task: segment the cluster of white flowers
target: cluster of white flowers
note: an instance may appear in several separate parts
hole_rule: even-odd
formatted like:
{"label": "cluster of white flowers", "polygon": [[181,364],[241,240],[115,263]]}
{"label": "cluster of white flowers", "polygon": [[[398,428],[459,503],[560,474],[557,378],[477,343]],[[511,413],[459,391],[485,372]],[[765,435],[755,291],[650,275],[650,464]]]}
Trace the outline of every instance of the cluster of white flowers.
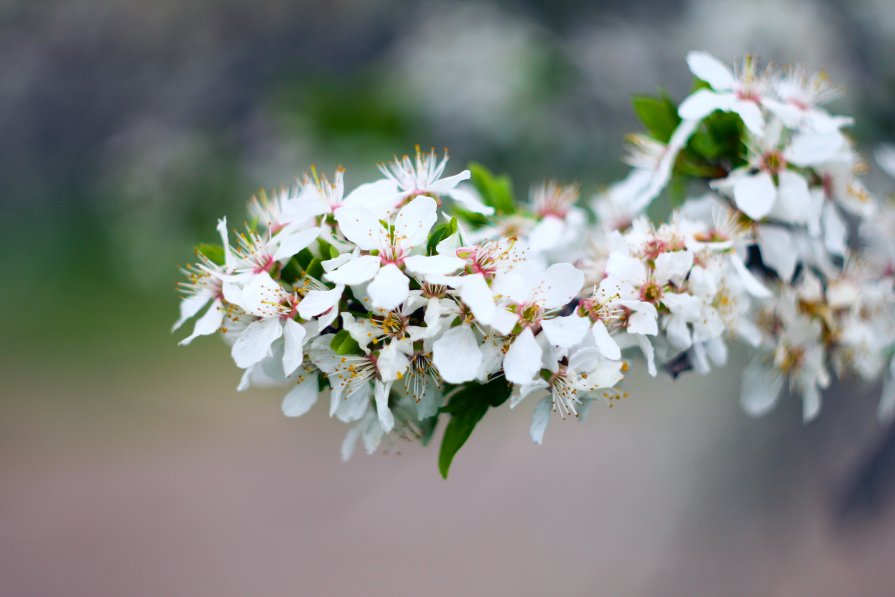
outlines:
{"label": "cluster of white flowers", "polygon": [[[290,386],[281,406],[288,417],[305,414],[328,390],[330,415],[352,425],[342,449],[346,459],[359,439],[371,453],[388,433],[420,438],[441,413],[454,413],[449,401],[468,387],[492,388],[501,378],[506,396],[481,395],[492,406],[540,395],[533,410],[530,437],[539,444],[552,415],[581,417],[597,399],[610,405],[624,394],[616,388],[629,366],[625,350],[642,353],[652,376],[660,365],[674,375],[691,369],[702,373],[727,362],[727,340],[737,338],[754,348],[754,359],[743,375],[743,404],[749,413],[763,413],[773,405],[786,383],[803,397],[806,420],[816,416],[830,373],[873,379],[888,369],[894,328],[892,211],[872,197],[856,178],[862,163],[841,129],[852,120],[830,115],[819,106],[836,92],[823,78],[797,71],[758,70],[750,59],[737,75],[705,53],[690,53],[688,63],[701,84],[673,115],[680,121],[665,140],[636,136],[629,159],[631,174],[586,206],[579,205],[579,187],[550,181],[533,187],[529,202],[513,202],[508,182],[481,171],[445,176],[446,157],[420,151],[380,167],[382,178],[345,194],[343,170],[330,181],[315,172],[291,188],[252,200],[249,221],[232,244],[225,219],[218,224],[222,245],[200,245],[198,263],[188,267],[178,327],[205,309],[184,343],[219,331],[232,347],[233,361],[244,371],[239,388],[276,384]],[[685,163],[706,186],[701,197],[686,201],[665,224],[654,225],[642,213]],[[735,114],[737,160],[687,155],[717,113]],[[895,388],[881,410],[895,410]]]}
{"label": "cluster of white flowers", "polygon": [[[737,164],[725,158],[706,165],[700,178],[711,193],[685,202],[680,211],[700,222],[722,219],[739,231],[733,244],[735,254],[746,261],[770,292],[747,316],[750,343],[758,349],[743,376],[741,396],[744,408],[753,415],[767,412],[776,402],[787,382],[793,392],[802,396],[805,421],[819,414],[822,390],[831,383],[830,369],[840,379],[854,374],[863,379],[877,379],[889,365],[895,342],[895,310],[893,306],[893,206],[872,196],[858,178],[867,168],[842,129],[853,122],[849,117],[832,115],[821,106],[841,94],[822,74],[810,74],[798,68],[760,69],[750,57],[735,72],[704,52],[691,52],[686,59],[700,85],[678,108],[679,123],[668,143],[651,142],[645,147],[635,146],[632,173],[599,198],[598,211],[630,219],[643,211],[667,185],[673,173],[669,164],[688,162],[687,145],[718,112],[736,114],[742,124],[743,155]],[[882,417],[895,413],[895,388],[888,372],[880,406]]]}

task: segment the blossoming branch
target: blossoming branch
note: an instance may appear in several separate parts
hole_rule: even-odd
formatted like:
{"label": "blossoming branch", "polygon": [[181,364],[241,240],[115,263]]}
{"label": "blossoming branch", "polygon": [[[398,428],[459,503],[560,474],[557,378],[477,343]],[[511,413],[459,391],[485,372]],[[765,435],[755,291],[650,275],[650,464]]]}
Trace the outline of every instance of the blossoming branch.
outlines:
{"label": "blossoming branch", "polygon": [[[390,435],[429,442],[440,420],[446,420],[438,464],[445,477],[457,452],[489,409],[532,402],[531,439],[540,444],[551,418],[583,418],[595,402],[611,405],[626,394],[618,387],[635,358],[642,357],[649,373],[707,372],[725,364],[730,340],[750,346],[754,357],[742,375],[741,403],[748,413],[768,412],[786,389],[802,399],[805,421],[816,417],[831,377],[885,378],[881,416],[895,412],[893,279],[895,216],[892,206],[874,198],[858,179],[865,166],[842,130],[853,122],[822,107],[839,92],[823,77],[795,69],[762,69],[750,58],[735,73],[706,53],[691,52],[686,59],[696,79],[693,93],[678,105],[667,96],[634,98],[635,109],[648,132],[631,137],[628,176],[588,201],[581,201],[578,185],[549,181],[532,187],[527,202],[515,197],[510,181],[477,165],[448,176],[446,155],[420,151],[379,167],[383,177],[346,192],[344,171],[338,169],[330,179],[313,171],[293,187],[252,199],[247,223],[232,231],[224,218],[217,225],[221,244],[199,244],[196,263],[185,268],[181,313],[174,330],[198,315],[192,333],[181,342],[220,332],[243,374],[238,389],[276,384],[287,388],[281,409],[288,416],[301,416],[328,394],[330,415],[351,425],[341,449],[349,459],[359,441],[370,454]],[[676,208],[666,223],[652,224],[644,212],[659,197],[667,197]]]}

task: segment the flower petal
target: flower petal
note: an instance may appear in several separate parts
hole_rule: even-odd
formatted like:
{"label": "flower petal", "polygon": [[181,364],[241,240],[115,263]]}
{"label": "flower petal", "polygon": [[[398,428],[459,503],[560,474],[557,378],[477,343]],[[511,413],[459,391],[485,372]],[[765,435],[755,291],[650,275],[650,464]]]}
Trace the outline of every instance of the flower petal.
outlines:
{"label": "flower petal", "polygon": [[619,346],[609,333],[603,321],[597,320],[593,325],[591,330],[596,346],[602,355],[607,358],[613,360],[618,360],[621,356],[621,351]]}
{"label": "flower petal", "polygon": [[407,299],[409,292],[409,278],[394,264],[390,263],[381,268],[366,289],[374,307],[389,310],[395,309]]}
{"label": "flower petal", "polygon": [[278,261],[289,258],[293,256],[311,244],[319,235],[321,231],[319,227],[312,227],[288,233],[288,229],[282,231],[274,238],[279,245],[274,255],[274,260]]}
{"label": "flower petal", "polygon": [[324,276],[327,280],[337,284],[353,285],[363,283],[373,279],[380,269],[380,261],[379,257],[368,255],[362,255],[327,273]]}
{"label": "flower petal", "polygon": [[204,315],[197,320],[192,333],[190,336],[180,341],[179,345],[184,346],[189,344],[197,337],[213,334],[219,330],[223,321],[224,315],[226,310],[223,305],[219,300],[214,300],[211,305]]}
{"label": "flower petal", "polygon": [[436,194],[445,194],[451,191],[460,183],[471,178],[471,174],[469,170],[465,170],[457,174],[443,178],[430,185],[427,190]]}
{"label": "flower petal", "polygon": [[753,220],[759,220],[769,214],[774,204],[777,194],[776,188],[770,175],[764,171],[754,175],[745,175],[736,179],[733,184],[733,191],[735,203],[740,210]]}
{"label": "flower petal", "polygon": [[728,67],[713,56],[703,51],[689,51],[686,57],[686,61],[693,75],[709,84],[714,90],[723,91],[733,90],[736,86],[736,81],[729,67]]}
{"label": "flower petal", "polygon": [[306,320],[324,313],[337,306],[344,292],[344,285],[337,285],[333,290],[312,290],[308,292],[298,305],[298,312],[301,317]]}
{"label": "flower petal", "polygon": [[404,264],[408,270],[414,273],[424,275],[445,275],[453,273],[465,266],[465,261],[457,257],[448,255],[435,255],[431,256],[415,255],[405,258]]}
{"label": "flower petal", "polygon": [[483,360],[483,355],[477,339],[472,329],[467,325],[461,325],[448,330],[437,340],[432,344],[433,362],[445,382],[454,384],[463,383],[475,379]]}
{"label": "flower petal", "polygon": [[693,120],[700,121],[713,112],[717,110],[727,110],[730,106],[730,98],[725,94],[721,94],[705,89],[700,89],[686,98],[680,105],[678,109],[679,116],[684,120]]}
{"label": "flower petal", "polygon": [[584,274],[572,265],[568,263],[558,263],[550,266],[544,273],[541,282],[535,290],[536,300],[545,308],[550,309],[565,306],[579,293],[584,284]]}
{"label": "flower petal", "polygon": [[530,383],[541,369],[542,350],[535,339],[530,328],[526,328],[516,338],[505,355],[503,366],[506,379],[512,383],[523,384]]}
{"label": "flower petal", "polygon": [[284,398],[281,407],[283,414],[288,417],[297,417],[307,413],[316,402],[319,396],[317,374],[309,375],[288,392]]}
{"label": "flower petal", "polygon": [[213,296],[210,292],[203,292],[205,291],[183,298],[179,304],[180,315],[178,319],[172,327],[172,333],[180,328],[185,322],[193,317],[205,306],[212,300]]}
{"label": "flower petal", "polygon": [[407,247],[415,247],[425,243],[431,228],[437,220],[437,204],[433,198],[426,196],[417,196],[399,211],[394,224],[396,241]]}
{"label": "flower petal", "polygon": [[780,228],[769,226],[762,226],[758,228],[757,241],[761,254],[763,263],[775,271],[784,282],[789,282],[795,270],[798,259],[798,252],[795,242],[788,231]]}
{"label": "flower petal", "polygon": [[304,327],[292,319],[287,319],[283,325],[284,347],[283,359],[282,361],[284,374],[287,376],[291,375],[303,361],[303,345],[307,333]]}
{"label": "flower petal", "polygon": [[369,211],[380,218],[384,218],[394,207],[400,196],[397,187],[394,182],[388,179],[382,179],[375,182],[360,185],[342,200],[341,209],[361,207]]}
{"label": "flower petal", "polygon": [[238,367],[246,368],[261,361],[269,355],[272,343],[283,335],[283,327],[278,318],[265,318],[249,324],[235,342],[231,350],[231,355]]}
{"label": "flower petal", "polygon": [[532,420],[529,432],[533,442],[539,445],[543,443],[543,437],[551,417],[553,409],[553,402],[551,396],[547,396],[538,401],[532,415]]}
{"label": "flower petal", "polygon": [[363,207],[344,207],[336,211],[335,218],[343,235],[361,249],[367,251],[381,248],[387,237],[386,231],[382,224],[380,215],[373,212]]}
{"label": "flower petal", "polygon": [[391,388],[391,383],[384,383],[377,381],[375,384],[375,402],[379,421],[383,431],[386,433],[390,432],[394,427],[395,421],[394,416],[390,410],[388,404],[389,396]]}
{"label": "flower petal", "polygon": [[769,369],[758,359],[754,359],[747,366],[742,375],[740,401],[745,412],[751,416],[760,416],[769,412],[776,403],[783,388],[784,378]]}
{"label": "flower petal", "polygon": [[555,346],[569,348],[580,342],[590,328],[590,321],[573,313],[568,316],[549,319],[544,319],[541,323],[542,328],[548,340]]}
{"label": "flower petal", "polygon": [[670,281],[676,285],[680,286],[692,267],[693,263],[693,253],[687,249],[680,251],[670,251],[659,254],[655,261],[655,279],[661,286]]}
{"label": "flower petal", "polygon": [[493,320],[496,310],[493,295],[484,277],[481,273],[460,277],[460,298],[470,309],[477,320],[484,324],[489,324]]}

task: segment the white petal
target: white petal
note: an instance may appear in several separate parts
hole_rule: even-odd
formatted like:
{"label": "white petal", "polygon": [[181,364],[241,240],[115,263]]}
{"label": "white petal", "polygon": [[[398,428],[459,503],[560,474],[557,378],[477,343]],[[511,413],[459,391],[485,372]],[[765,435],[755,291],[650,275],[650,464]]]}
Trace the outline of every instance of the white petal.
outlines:
{"label": "white petal", "polygon": [[191,335],[180,342],[179,345],[184,346],[189,344],[197,337],[213,334],[219,330],[223,321],[225,309],[219,300],[215,300],[203,316],[197,320]]}
{"label": "white petal", "polygon": [[580,291],[584,283],[584,274],[572,265],[568,263],[558,263],[551,266],[545,271],[541,282],[535,290],[537,296],[541,305],[548,309],[560,307],[569,303]]}
{"label": "white petal", "polygon": [[437,340],[432,344],[433,356],[433,362],[443,379],[448,383],[456,384],[474,380],[483,361],[483,356],[474,332],[468,325],[461,325],[448,330]]}
{"label": "white petal", "polygon": [[458,184],[471,178],[471,174],[469,170],[465,170],[455,175],[443,178],[430,185],[427,190],[436,194],[443,194],[448,193],[454,189]]}
{"label": "white petal", "polygon": [[812,384],[802,390],[803,422],[806,423],[810,422],[818,416],[821,408],[821,396],[818,387]]}
{"label": "white petal", "polygon": [[627,323],[627,331],[632,334],[639,335],[656,335],[658,332],[657,320],[658,316],[655,306],[650,303],[634,300],[627,300],[623,301],[618,301],[620,305],[634,311],[629,317]]}
{"label": "white petal", "polygon": [[774,204],[777,193],[776,188],[770,175],[764,171],[754,175],[745,175],[738,178],[733,182],[734,199],[738,208],[753,220],[759,220],[769,214]]}
{"label": "white petal", "polygon": [[732,107],[732,111],[738,114],[743,121],[745,125],[753,135],[762,136],[764,131],[764,119],[760,109],[754,101],[744,100],[737,100]]}
{"label": "white petal", "polygon": [[598,320],[594,323],[591,331],[596,345],[602,355],[611,360],[618,360],[621,356],[621,351],[616,341],[612,338],[603,322]]}
{"label": "white petal", "polygon": [[362,431],[361,425],[356,425],[347,432],[341,446],[341,457],[343,462],[347,462],[353,454]]}
{"label": "white petal", "polygon": [[496,212],[494,208],[483,203],[476,193],[462,187],[457,187],[450,191],[447,195],[457,202],[465,209],[474,213],[485,215],[492,215]]}
{"label": "white petal", "polygon": [[335,212],[335,218],[343,235],[362,250],[369,250],[378,249],[385,243],[386,231],[380,221],[380,215],[362,207],[354,207],[348,208],[344,207]]}
{"label": "white petal", "polygon": [[320,228],[313,227],[286,234],[286,230],[282,231],[277,235],[276,239],[279,245],[274,255],[274,260],[278,261],[289,258],[293,256],[312,243],[320,235]]}
{"label": "white petal", "polygon": [[283,359],[282,361],[284,374],[287,376],[291,375],[303,361],[303,346],[306,335],[306,329],[300,324],[291,319],[287,319],[283,325],[284,347]]}
{"label": "white petal", "polygon": [[544,319],[541,323],[542,328],[548,340],[555,346],[566,348],[572,347],[581,341],[590,327],[590,321],[575,314],[563,317],[558,317],[551,319]]}
{"label": "white petal", "polygon": [[470,309],[477,320],[484,324],[490,324],[495,315],[496,309],[493,295],[483,275],[479,273],[461,277],[460,284],[460,298]]}
{"label": "white petal", "polygon": [[373,454],[380,444],[385,431],[380,421],[375,418],[371,418],[363,424],[362,438],[365,450],[368,455]]}
{"label": "white petal", "polygon": [[251,277],[242,290],[242,307],[254,315],[267,318],[274,317],[278,314],[278,306],[282,297],[286,294],[278,282],[274,281],[267,272],[262,272]]}
{"label": "white petal", "polygon": [[798,166],[811,166],[820,164],[833,158],[846,144],[845,138],[839,130],[825,133],[813,132],[803,132],[796,135],[784,153],[786,160]]}
{"label": "white petal", "polygon": [[380,268],[380,257],[369,255],[362,255],[348,262],[340,267],[325,274],[324,278],[337,284],[354,285],[369,281],[377,274]]}
{"label": "white petal", "polygon": [[372,301],[373,306],[381,309],[394,310],[406,300],[409,293],[409,278],[395,265],[390,263],[381,268],[367,288],[368,293]]}
{"label": "white petal", "polygon": [[798,259],[798,253],[796,245],[788,231],[777,227],[763,226],[758,229],[758,244],[764,264],[775,271],[784,282],[789,282],[792,278]]}
{"label": "white petal", "polygon": [[895,178],[895,146],[891,145],[881,145],[876,151],[874,155],[877,162],[885,173],[889,175],[891,178]]}
{"label": "white petal", "polygon": [[493,329],[504,335],[508,335],[513,329],[519,321],[519,316],[502,308],[497,308],[489,324]]}
{"label": "white petal", "polygon": [[528,236],[529,247],[532,252],[538,253],[551,250],[569,241],[568,234],[564,220],[554,216],[547,216],[542,219],[531,231]]}
{"label": "white petal", "polygon": [[531,329],[525,328],[517,337],[505,355],[503,367],[506,379],[513,383],[521,384],[530,383],[541,369],[542,350],[535,339]]}
{"label": "white petal", "polygon": [[235,342],[231,350],[231,355],[237,365],[241,368],[246,368],[259,362],[270,354],[271,344],[283,334],[283,327],[278,318],[265,318],[249,324]]}
{"label": "white petal", "polygon": [[759,281],[745,265],[742,259],[734,253],[730,258],[735,270],[738,274],[740,279],[743,283],[744,288],[752,295],[759,298],[767,298],[771,296],[771,292]]}
{"label": "white petal", "polygon": [[789,170],[784,170],[778,175],[777,198],[771,214],[779,219],[792,223],[812,223],[816,224],[816,220],[811,222],[811,208],[812,198],[805,178],[796,172]]}
{"label": "white petal", "polygon": [[679,286],[687,276],[693,264],[693,253],[687,249],[680,251],[672,251],[659,254],[655,261],[655,273],[656,281],[662,285],[669,281]]}
{"label": "white petal", "polygon": [[298,312],[301,317],[306,320],[324,313],[337,306],[345,289],[343,285],[337,285],[333,290],[312,290],[308,292],[298,305]]}
{"label": "white petal", "polygon": [[378,418],[383,431],[387,433],[393,429],[395,422],[394,416],[388,406],[388,401],[391,387],[391,383],[384,383],[377,381],[375,384],[375,400]]}
{"label": "white petal", "polygon": [[171,331],[173,332],[180,328],[185,322],[194,316],[214,298],[210,292],[201,292],[194,295],[188,296],[181,300],[179,307],[180,312],[180,316],[173,326]]}
{"label": "white petal", "polygon": [[641,260],[632,257],[619,252],[612,252],[609,256],[605,268],[607,274],[612,277],[621,281],[636,284],[642,283],[647,277],[646,267]]}
{"label": "white petal", "polygon": [[425,275],[445,275],[453,273],[465,266],[465,261],[457,257],[448,255],[438,255],[428,256],[416,255],[405,258],[404,263],[407,269],[414,273]]}
{"label": "white petal", "polygon": [[315,375],[309,375],[288,392],[283,401],[281,406],[283,414],[288,417],[297,417],[307,413],[316,402],[319,394],[318,389],[318,381],[316,373]]}
{"label": "white petal", "polygon": [[231,248],[229,244],[227,226],[227,220],[225,216],[219,220],[217,226],[217,230],[221,237],[225,258],[225,267],[228,272],[232,271],[232,270],[235,265],[235,260]]}
{"label": "white petal", "polygon": [[677,316],[672,316],[667,319],[666,334],[670,344],[676,349],[682,351],[688,349],[692,343],[692,337],[687,322],[683,317]]}
{"label": "white petal", "polygon": [[877,415],[882,422],[890,422],[895,416],[895,358],[889,361],[889,366],[883,378],[882,391],[877,411]]}
{"label": "white petal", "polygon": [[641,350],[647,362],[648,373],[654,377],[657,375],[657,371],[655,363],[655,351],[650,341],[644,336],[644,335],[636,334],[634,336],[636,343]]}
{"label": "white petal", "polygon": [[402,377],[406,371],[409,364],[409,358],[399,349],[400,345],[399,341],[393,341],[380,351],[377,366],[380,376],[383,381],[390,382],[394,381]]}
{"label": "white petal", "polygon": [[394,223],[396,240],[407,248],[425,244],[430,230],[437,219],[437,204],[433,198],[426,196],[417,196],[399,211]]}
{"label": "white petal", "polygon": [[721,94],[705,89],[700,89],[685,99],[680,105],[678,109],[678,114],[682,119],[700,121],[713,112],[717,110],[725,110],[729,108],[730,104],[730,98],[725,94]]}
{"label": "white petal", "polygon": [[361,185],[344,198],[341,204],[341,209],[345,209],[357,207],[362,207],[380,218],[385,218],[387,213],[391,211],[400,197],[398,190],[394,182],[388,179],[383,179],[378,181]]}
{"label": "white petal", "polygon": [[709,84],[714,90],[725,91],[734,89],[737,83],[730,69],[716,58],[705,52],[699,51],[690,51],[686,57],[687,63],[693,75]]}
{"label": "white petal", "polygon": [[828,251],[835,255],[845,256],[847,250],[847,246],[846,242],[848,230],[847,225],[832,202],[828,202],[824,204],[822,220],[824,233],[824,244]]}
{"label": "white petal", "polygon": [[754,359],[743,372],[741,384],[741,404],[745,412],[752,416],[760,416],[770,411],[777,401],[783,386],[784,378],[770,370],[758,360]]}
{"label": "white petal", "polygon": [[348,397],[342,398],[340,393],[333,392],[333,397],[331,405],[330,416],[334,415],[342,422],[350,422],[358,420],[366,413],[369,406],[369,400],[371,392],[371,387],[369,383],[364,383],[352,394]]}
{"label": "white petal", "polygon": [[532,415],[532,420],[530,428],[530,436],[533,442],[537,444],[542,444],[544,434],[549,423],[553,409],[552,404],[552,399],[549,395],[538,401]]}

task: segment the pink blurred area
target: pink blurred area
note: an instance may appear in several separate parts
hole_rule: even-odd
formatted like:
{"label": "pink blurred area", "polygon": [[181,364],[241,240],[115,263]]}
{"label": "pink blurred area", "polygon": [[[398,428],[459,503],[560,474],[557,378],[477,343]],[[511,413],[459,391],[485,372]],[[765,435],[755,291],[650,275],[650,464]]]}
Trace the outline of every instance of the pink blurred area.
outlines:
{"label": "pink blurred area", "polygon": [[235,393],[237,374],[227,363],[224,346],[212,339],[182,350],[161,334],[139,347],[125,348],[111,337],[87,354],[53,355],[49,367],[28,356],[8,357],[0,432],[0,592],[4,595],[651,595],[885,595],[895,577],[890,558],[895,546],[895,517],[885,511],[868,522],[843,527],[835,517],[836,494],[882,430],[871,415],[873,401],[867,396],[854,398],[861,415],[822,418],[821,425],[802,427],[794,400],[763,421],[748,420],[736,405],[736,379],[720,374],[677,382],[636,376],[626,384],[632,396],[614,408],[596,407],[586,422],[553,420],[543,446],[532,445],[527,436],[528,408],[491,413],[458,456],[448,481],[441,480],[436,469],[437,447],[398,443],[369,458],[362,452],[346,465],[338,460],[343,426],[327,419],[324,407],[296,421],[280,415],[277,392]]}

